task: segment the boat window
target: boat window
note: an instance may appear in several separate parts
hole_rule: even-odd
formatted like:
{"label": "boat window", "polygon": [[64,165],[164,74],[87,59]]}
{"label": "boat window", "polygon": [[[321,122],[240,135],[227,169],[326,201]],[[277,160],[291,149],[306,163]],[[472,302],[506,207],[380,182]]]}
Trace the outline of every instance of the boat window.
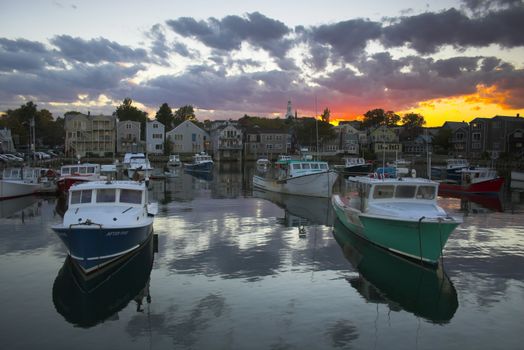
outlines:
{"label": "boat window", "polygon": [[93,167],[88,167],[87,169],[87,173],[94,173],[95,172],[95,168]]}
{"label": "boat window", "polygon": [[417,192],[416,198],[419,199],[434,199],[435,197],[435,191],[436,187],[434,186],[419,186]]}
{"label": "boat window", "polygon": [[319,169],[319,164],[317,163],[312,163],[311,166],[312,169]]}
{"label": "boat window", "polygon": [[98,190],[97,191],[97,200],[95,200],[99,203],[102,203],[115,202],[116,193],[115,189],[100,189]]}
{"label": "boat window", "polygon": [[123,189],[120,192],[120,201],[121,203],[125,203],[140,204],[142,199],[142,191],[137,190]]}
{"label": "boat window", "polygon": [[395,197],[398,198],[413,198],[415,195],[416,190],[416,186],[404,185],[398,185],[395,190]]}
{"label": "boat window", "polygon": [[70,168],[68,167],[64,168],[62,168],[61,175],[69,175],[70,173]]}
{"label": "boat window", "polygon": [[320,166],[321,169],[327,169],[327,164],[325,163],[321,163]]}
{"label": "boat window", "polygon": [[71,169],[70,167],[71,174],[78,173],[78,167],[72,167]]}
{"label": "boat window", "polygon": [[87,171],[86,167],[80,167],[79,169],[79,173],[82,174],[86,174],[86,169]]}
{"label": "boat window", "polygon": [[391,185],[378,185],[374,187],[373,198],[375,199],[392,198],[393,196],[395,186]]}
{"label": "boat window", "polygon": [[296,170],[301,169],[301,164],[296,163],[294,164],[293,165],[293,169]]}
{"label": "boat window", "polygon": [[311,167],[309,163],[303,163],[302,166],[303,169],[310,169]]}
{"label": "boat window", "polygon": [[88,203],[92,202],[91,201],[92,194],[92,190],[78,190],[76,191],[72,191],[71,194],[71,204]]}

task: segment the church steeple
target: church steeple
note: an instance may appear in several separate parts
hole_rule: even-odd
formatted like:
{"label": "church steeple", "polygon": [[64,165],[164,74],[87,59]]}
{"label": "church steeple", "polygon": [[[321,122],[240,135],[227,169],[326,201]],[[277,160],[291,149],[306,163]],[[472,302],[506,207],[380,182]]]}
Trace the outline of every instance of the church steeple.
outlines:
{"label": "church steeple", "polygon": [[287,111],[285,117],[287,119],[293,119],[294,115],[292,111],[292,105],[290,100],[289,99],[287,106]]}

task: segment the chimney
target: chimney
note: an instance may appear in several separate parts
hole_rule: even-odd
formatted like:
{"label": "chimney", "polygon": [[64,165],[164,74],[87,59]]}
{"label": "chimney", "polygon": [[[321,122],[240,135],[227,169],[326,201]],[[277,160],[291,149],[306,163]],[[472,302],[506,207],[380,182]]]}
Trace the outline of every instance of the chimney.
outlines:
{"label": "chimney", "polygon": [[517,112],[516,117],[519,118],[520,116],[519,112],[518,114]]}

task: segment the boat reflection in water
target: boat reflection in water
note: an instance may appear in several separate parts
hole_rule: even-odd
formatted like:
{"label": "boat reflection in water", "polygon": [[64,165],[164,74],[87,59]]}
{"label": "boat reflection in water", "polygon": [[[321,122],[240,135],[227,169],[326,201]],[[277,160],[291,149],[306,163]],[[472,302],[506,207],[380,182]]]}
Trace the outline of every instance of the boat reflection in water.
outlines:
{"label": "boat reflection in water", "polygon": [[76,326],[88,328],[105,321],[127,306],[130,301],[134,300],[138,311],[143,311],[144,298],[149,305],[151,301],[149,290],[149,280],[153,262],[155,242],[155,236],[151,235],[148,242],[136,252],[86,276],[69,255],[68,255],[54,282],[52,294],[56,310],[69,322]]}
{"label": "boat reflection in water", "polygon": [[388,304],[390,310],[397,311],[401,309],[435,323],[447,323],[452,319],[458,307],[458,301],[455,288],[443,270],[441,264],[435,269],[429,269],[385,250],[362,239],[346,228],[339,220],[335,219],[333,235],[341,247],[345,256],[358,271],[360,276],[348,278],[348,282],[369,302]]}
{"label": "boat reflection in water", "polygon": [[306,225],[321,225],[330,226],[333,222],[333,207],[332,209],[330,198],[313,197],[287,194],[254,189],[253,192],[254,197],[265,199],[270,201],[286,211],[284,220],[286,226],[291,227]]}
{"label": "boat reflection in water", "polygon": [[38,215],[38,209],[39,205],[34,203],[38,203],[38,198],[34,196],[24,196],[0,201],[0,218],[7,218],[21,216],[22,218],[25,216],[34,216]]}
{"label": "boat reflection in water", "polygon": [[500,195],[495,195],[463,194],[447,193],[445,194],[439,194],[439,197],[448,198],[456,198],[461,200],[460,208],[463,212],[475,214],[479,213],[494,212],[503,212],[504,210],[502,202]]}

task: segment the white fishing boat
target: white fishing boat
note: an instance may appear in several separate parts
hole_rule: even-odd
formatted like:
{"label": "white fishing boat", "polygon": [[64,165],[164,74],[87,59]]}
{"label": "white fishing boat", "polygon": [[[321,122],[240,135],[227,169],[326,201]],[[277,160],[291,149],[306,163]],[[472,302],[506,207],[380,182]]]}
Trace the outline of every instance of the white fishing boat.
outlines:
{"label": "white fishing boat", "polygon": [[27,167],[25,168],[8,168],[4,169],[0,183],[0,200],[19,197],[29,195],[36,193],[51,192],[56,191],[56,185],[54,182],[53,177],[47,178],[48,173],[48,169]]}
{"label": "white fishing boat", "polygon": [[182,167],[182,163],[178,154],[171,154],[169,157],[167,164],[167,168],[170,170],[172,169],[176,169]]}
{"label": "white fishing boat", "polygon": [[126,153],[124,157],[123,164],[124,169],[127,171],[127,176],[131,179],[138,180],[148,178],[154,168],[151,165],[149,160],[144,153]]}
{"label": "white fishing boat", "polygon": [[437,203],[438,183],[430,180],[418,178],[385,178],[355,177],[347,180],[350,187],[347,196],[335,195],[331,199],[338,219],[350,230],[373,243],[391,251],[424,263],[437,264],[448,238],[451,233],[462,221],[447,214]]}
{"label": "white fishing boat", "polygon": [[264,174],[255,174],[253,178],[253,186],[268,191],[315,197],[330,197],[332,193],[332,188],[338,176],[336,172],[329,169],[328,163],[324,161],[302,160],[294,160],[288,159],[286,160],[278,160],[270,170]]}
{"label": "white fishing boat", "polygon": [[157,203],[149,203],[147,189],[144,182],[128,181],[94,181],[74,185],[70,188],[68,208],[64,215],[62,224],[51,226],[66,246],[71,257],[85,273],[90,273],[136,250],[145,243],[153,231],[153,217],[157,212]]}

